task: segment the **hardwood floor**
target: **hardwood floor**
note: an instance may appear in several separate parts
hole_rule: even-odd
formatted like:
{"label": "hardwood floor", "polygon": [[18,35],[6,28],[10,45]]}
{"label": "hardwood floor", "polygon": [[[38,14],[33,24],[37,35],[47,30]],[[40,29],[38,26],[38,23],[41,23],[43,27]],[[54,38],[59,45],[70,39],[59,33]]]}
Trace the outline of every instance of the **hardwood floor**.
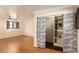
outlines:
{"label": "hardwood floor", "polygon": [[54,49],[42,48],[36,48],[32,45],[35,44],[33,42],[33,38],[28,36],[16,36],[18,37],[13,37],[4,39],[0,39],[0,52],[5,53],[16,53],[14,52],[19,53],[63,53],[61,51],[53,50]]}

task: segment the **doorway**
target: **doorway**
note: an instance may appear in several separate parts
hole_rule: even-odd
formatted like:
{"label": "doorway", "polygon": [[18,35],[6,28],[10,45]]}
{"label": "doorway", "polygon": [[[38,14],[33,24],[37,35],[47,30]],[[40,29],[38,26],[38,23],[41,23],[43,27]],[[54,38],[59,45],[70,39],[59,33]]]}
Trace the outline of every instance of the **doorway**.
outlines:
{"label": "doorway", "polygon": [[48,19],[46,21],[46,48],[53,49],[61,51],[63,51],[63,32],[60,31],[63,31],[63,16],[55,16],[57,17],[53,16],[52,16],[48,17]]}

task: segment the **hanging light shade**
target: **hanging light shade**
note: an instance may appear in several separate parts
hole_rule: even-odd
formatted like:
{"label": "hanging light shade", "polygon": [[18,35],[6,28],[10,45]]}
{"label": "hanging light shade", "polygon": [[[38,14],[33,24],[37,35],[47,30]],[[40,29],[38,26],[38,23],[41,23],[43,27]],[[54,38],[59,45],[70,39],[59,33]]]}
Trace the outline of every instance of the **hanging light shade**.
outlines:
{"label": "hanging light shade", "polygon": [[8,18],[8,19],[12,19],[10,15]]}

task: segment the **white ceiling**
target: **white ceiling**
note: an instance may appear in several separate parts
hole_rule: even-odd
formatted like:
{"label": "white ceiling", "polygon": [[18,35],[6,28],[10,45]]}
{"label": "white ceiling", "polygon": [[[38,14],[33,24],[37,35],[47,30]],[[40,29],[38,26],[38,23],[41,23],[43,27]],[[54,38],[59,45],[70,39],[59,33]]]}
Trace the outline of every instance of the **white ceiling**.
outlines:
{"label": "white ceiling", "polygon": [[62,7],[68,7],[73,5],[17,5],[19,6],[14,6],[18,9],[24,11],[26,10],[28,13],[30,11],[31,12],[39,10],[47,9],[51,8],[55,8],[59,7],[57,8]]}
{"label": "white ceiling", "polygon": [[0,9],[5,9],[3,10],[7,9],[6,10],[10,7],[10,8],[13,7],[18,11],[24,12],[22,11],[27,12],[32,12],[40,10],[53,8],[53,9],[61,7],[65,7],[76,6],[74,5],[0,5]]}
{"label": "white ceiling", "polygon": [[[32,13],[33,12],[46,9],[54,8],[65,7],[69,7],[73,5],[19,5],[15,6],[18,14],[22,16],[19,17],[23,16],[26,17],[30,18],[28,17],[33,16]],[[26,15],[21,15],[23,13],[24,14]]]}
{"label": "white ceiling", "polygon": [[67,7],[76,6],[74,5],[0,5],[0,12],[5,10],[9,10],[9,6],[10,8],[14,7],[12,8],[16,9],[16,14],[17,12],[18,16],[23,17],[28,17],[32,16],[32,12],[41,10],[53,8],[53,9],[63,7]]}
{"label": "white ceiling", "polygon": [[[30,18],[28,17],[33,16],[32,13],[33,12],[46,9],[51,9],[52,7],[52,9],[64,7],[71,7],[76,5],[19,5],[15,6],[19,15],[26,17]],[[22,13],[26,15],[21,15]]]}

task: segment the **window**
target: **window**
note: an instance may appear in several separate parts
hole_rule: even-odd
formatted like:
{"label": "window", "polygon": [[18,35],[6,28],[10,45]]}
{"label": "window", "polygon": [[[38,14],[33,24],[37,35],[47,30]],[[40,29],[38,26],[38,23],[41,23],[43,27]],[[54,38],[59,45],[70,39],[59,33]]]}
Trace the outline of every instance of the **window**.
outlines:
{"label": "window", "polygon": [[16,22],[12,22],[14,23],[13,28],[16,29],[16,25],[17,27]]}
{"label": "window", "polygon": [[7,21],[7,29],[19,29],[19,22]]}

